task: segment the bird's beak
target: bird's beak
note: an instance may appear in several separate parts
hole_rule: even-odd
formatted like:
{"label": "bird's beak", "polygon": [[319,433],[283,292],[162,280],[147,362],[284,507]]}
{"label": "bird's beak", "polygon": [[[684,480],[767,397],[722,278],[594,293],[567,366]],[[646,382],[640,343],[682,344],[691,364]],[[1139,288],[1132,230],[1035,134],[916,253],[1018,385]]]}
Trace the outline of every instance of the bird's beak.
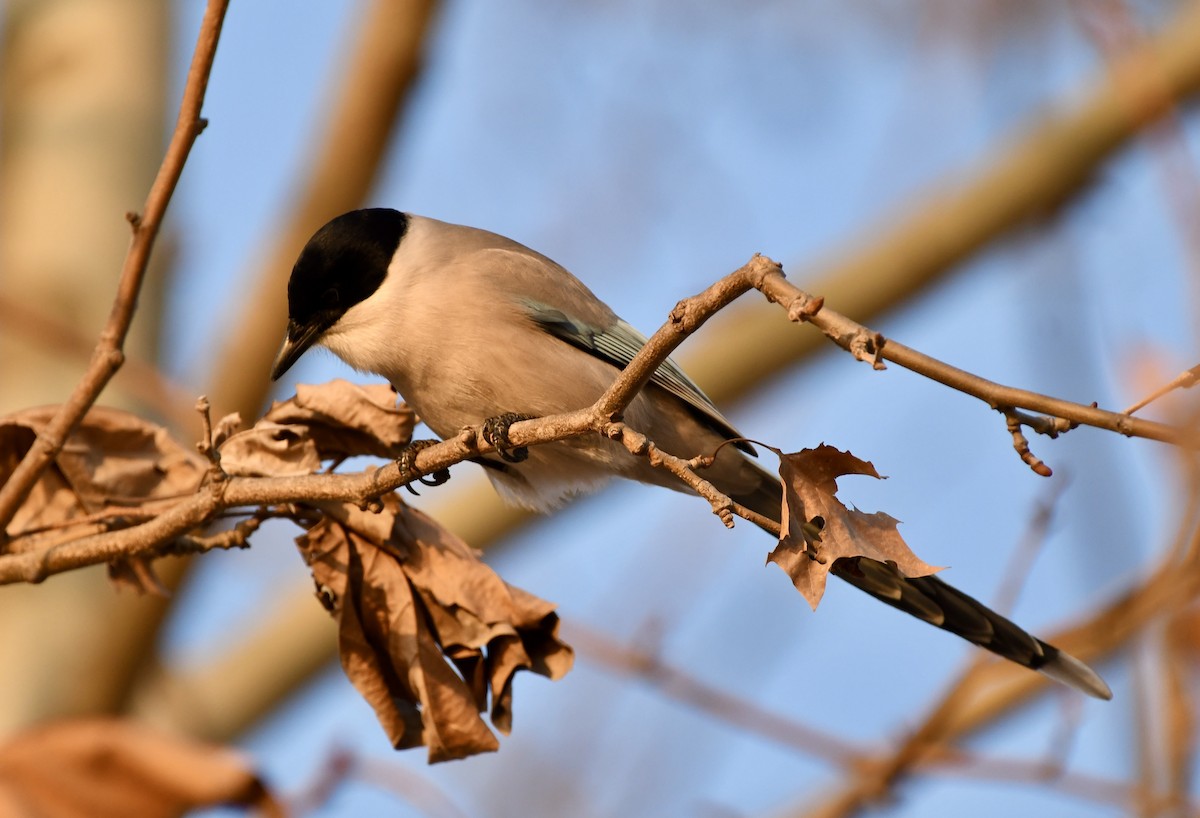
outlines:
{"label": "bird's beak", "polygon": [[286,337],[282,346],[277,355],[272,368],[271,380],[278,380],[314,343],[323,329],[318,325],[311,325],[301,326],[289,320]]}

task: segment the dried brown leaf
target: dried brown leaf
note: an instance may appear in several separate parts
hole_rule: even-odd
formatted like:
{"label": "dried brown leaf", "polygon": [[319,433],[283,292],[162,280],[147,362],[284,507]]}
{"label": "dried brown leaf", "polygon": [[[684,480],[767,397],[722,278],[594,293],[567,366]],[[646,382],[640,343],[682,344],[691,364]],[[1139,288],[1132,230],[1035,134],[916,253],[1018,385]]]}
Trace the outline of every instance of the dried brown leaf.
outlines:
{"label": "dried brown leaf", "polygon": [[226,749],[172,736],[141,726],[112,719],[89,719],[56,723],[28,730],[0,746],[0,814],[8,818],[173,818],[191,809],[230,804],[256,808],[262,814],[280,816],[284,813],[242,755]]}
{"label": "dried brown leaf", "polygon": [[396,458],[410,441],[415,421],[412,411],[403,405],[397,405],[395,393],[385,385],[356,385],[340,379],[318,385],[299,385],[295,397],[277,403],[250,429],[232,435],[220,447],[222,467],[230,474],[242,476],[282,476],[313,473],[320,469],[322,461],[360,455]]}
{"label": "dried brown leaf", "polygon": [[405,567],[409,577],[422,596],[428,610],[436,613],[433,620],[439,641],[446,649],[476,656],[486,647],[488,652],[484,665],[492,695],[492,723],[505,734],[511,730],[511,681],[516,671],[527,668],[553,679],[561,678],[573,665],[573,651],[556,637],[558,618],[551,603],[506,583],[480,560],[477,552],[419,512],[408,508],[402,519],[414,541],[422,546],[411,551]]}
{"label": "dried brown leaf", "polygon": [[228,475],[245,477],[266,476],[290,476],[311,474],[320,470],[322,461],[315,443],[307,434],[303,427],[277,424],[261,419],[253,428],[236,433],[220,446],[221,467]]}
{"label": "dried brown leaf", "polygon": [[[169,498],[194,492],[204,476],[206,465],[198,454],[173,440],[163,428],[123,411],[102,406],[90,409],[15,516],[9,530],[13,537],[27,530],[56,525],[72,518],[113,508],[138,506],[149,500]],[[53,417],[57,407],[39,407],[0,418],[0,483],[4,482],[32,445],[36,435]]]}
{"label": "dried brown leaf", "polygon": [[844,475],[858,474],[882,479],[872,464],[822,443],[818,448],[787,454],[775,451],[780,458],[780,473],[784,488],[781,539],[767,560],[779,564],[815,610],[823,595],[829,570],[836,559],[863,556],[892,565],[906,576],[924,576],[941,569],[918,559],[897,531],[898,521],[883,512],[869,514],[847,507],[836,498],[837,478]]}
{"label": "dried brown leaf", "polygon": [[229,437],[238,432],[242,425],[242,420],[239,413],[235,412],[226,415],[218,420],[213,426],[212,435],[212,445],[219,448]]}
{"label": "dried brown leaf", "polygon": [[[11,536],[15,536],[22,532],[54,525],[62,521],[79,516],[85,513],[60,471],[52,465],[45,471],[13,518],[8,530]],[[6,481],[32,446],[37,434],[34,427],[5,418],[0,423],[0,485]]]}
{"label": "dried brown leaf", "polygon": [[349,505],[326,504],[327,516],[297,541],[325,601],[339,623],[340,656],[345,672],[374,710],[397,749],[425,745],[431,761],[447,760],[498,749],[497,741],[478,714],[487,708],[490,690],[492,724],[505,733],[511,728],[511,681],[516,671],[524,668],[557,679],[571,669],[572,650],[557,638],[558,618],[550,604],[505,583],[479,559],[476,552],[421,513],[405,507],[394,494],[383,497],[384,511],[371,514]]}
{"label": "dried brown leaf", "polygon": [[306,418],[325,458],[335,454],[354,455],[367,453],[382,457],[396,457],[410,441],[415,423],[415,415],[407,405],[397,403],[396,393],[386,384],[359,385],[337,379],[320,385],[298,385],[295,399],[273,408],[267,415],[277,422],[298,422],[295,418]]}

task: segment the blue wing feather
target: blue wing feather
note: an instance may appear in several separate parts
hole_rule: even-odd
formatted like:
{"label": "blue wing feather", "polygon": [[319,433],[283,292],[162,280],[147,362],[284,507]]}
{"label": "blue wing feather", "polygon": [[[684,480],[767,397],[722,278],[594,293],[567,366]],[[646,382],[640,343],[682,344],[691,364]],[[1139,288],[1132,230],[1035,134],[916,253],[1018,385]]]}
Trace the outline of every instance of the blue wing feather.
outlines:
{"label": "blue wing feather", "polygon": [[[623,370],[646,343],[647,338],[626,322],[619,319],[608,327],[598,328],[578,320],[551,306],[527,299],[525,303],[534,322],[556,337]],[[679,367],[672,359],[666,359],[651,377],[650,382],[682,400],[713,428],[728,438],[737,438],[742,436],[719,411],[708,397]],[[748,443],[740,442],[734,445],[753,455],[755,450]]]}

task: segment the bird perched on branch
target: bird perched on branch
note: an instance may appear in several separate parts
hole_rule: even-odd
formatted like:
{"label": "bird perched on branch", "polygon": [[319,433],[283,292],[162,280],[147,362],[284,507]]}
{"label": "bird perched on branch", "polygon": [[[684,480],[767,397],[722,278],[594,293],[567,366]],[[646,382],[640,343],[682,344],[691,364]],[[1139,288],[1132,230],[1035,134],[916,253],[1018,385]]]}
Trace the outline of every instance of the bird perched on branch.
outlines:
{"label": "bird perched on branch", "polygon": [[[592,406],[647,340],[562,266],[523,245],[493,233],[387,209],[366,209],[343,214],[322,227],[307,243],[294,266],[288,286],[289,319],[286,338],[273,367],[272,378],[277,380],[313,345],[325,346],[355,369],[384,376],[433,431],[444,439],[487,421],[502,442],[506,420],[550,415]],[[835,560],[831,572],[883,602],[1090,695],[1111,699],[1109,686],[1085,664],[1022,630],[1014,623],[934,576],[906,577],[884,562],[861,557]],[[599,434],[531,447],[518,458],[504,449],[480,459],[492,483],[505,499],[542,512],[615,476],[687,491],[677,478]],[[625,410],[624,422],[648,436],[660,450],[685,458],[713,452],[723,441],[741,437],[710,400],[671,360],[667,360]],[[703,477],[739,504],[778,522],[781,516],[781,480],[751,461],[749,445],[724,445]]]}

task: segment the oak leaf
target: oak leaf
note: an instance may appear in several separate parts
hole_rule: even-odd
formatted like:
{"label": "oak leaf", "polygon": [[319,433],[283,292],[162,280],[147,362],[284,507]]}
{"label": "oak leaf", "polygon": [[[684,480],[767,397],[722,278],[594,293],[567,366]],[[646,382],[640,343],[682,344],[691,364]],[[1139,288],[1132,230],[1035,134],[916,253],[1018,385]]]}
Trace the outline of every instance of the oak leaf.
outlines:
{"label": "oak leaf", "polygon": [[872,464],[823,443],[817,448],[788,454],[773,449],[780,459],[779,470],[784,489],[780,541],[766,560],[780,565],[815,611],[824,593],[828,573],[836,560],[863,556],[892,566],[907,577],[926,576],[941,569],[919,559],[900,536],[897,527],[899,521],[883,512],[867,513],[846,506],[836,497],[838,476],[858,474],[882,479]]}
{"label": "oak leaf", "polygon": [[298,385],[296,395],[285,401],[273,403],[271,409],[249,429],[231,435],[220,447],[222,468],[229,474],[240,476],[284,476],[313,473],[320,469],[322,461],[364,455],[396,459],[410,441],[415,422],[413,411],[397,401],[395,392],[385,385],[359,385],[337,379],[321,385]]}
{"label": "oak leaf", "polygon": [[[124,411],[106,407],[91,407],[9,524],[12,538],[31,531],[60,526],[76,518],[107,511],[134,510],[148,502],[183,496],[195,491],[205,475],[206,463],[198,454],[173,440],[164,428]],[[28,409],[0,419],[0,483],[5,482],[32,445],[37,435],[58,411],[56,406]]]}
{"label": "oak leaf", "polygon": [[511,729],[512,677],[523,668],[557,680],[571,668],[574,653],[557,637],[558,619],[551,604],[506,583],[481,561],[475,551],[421,513],[404,505],[393,493],[382,497],[383,510],[375,514],[344,504],[321,504],[326,516],[296,541],[317,582],[319,594],[339,624],[339,655],[345,673],[373,709],[396,749],[426,746],[431,763],[498,749],[498,741],[478,714],[491,707],[491,723],[505,734]]}

